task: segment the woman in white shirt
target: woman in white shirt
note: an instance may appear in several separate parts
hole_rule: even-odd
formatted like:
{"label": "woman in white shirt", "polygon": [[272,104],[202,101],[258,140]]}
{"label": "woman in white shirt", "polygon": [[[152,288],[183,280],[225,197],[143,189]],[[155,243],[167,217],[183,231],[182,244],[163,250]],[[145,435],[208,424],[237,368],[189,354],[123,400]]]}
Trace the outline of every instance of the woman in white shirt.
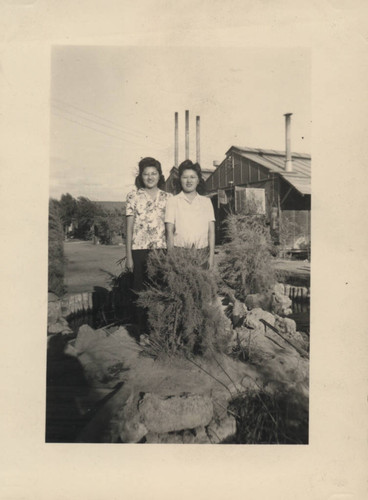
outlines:
{"label": "woman in white shirt", "polygon": [[172,197],[167,201],[165,218],[167,245],[168,251],[174,247],[178,247],[202,249],[206,249],[208,256],[208,265],[210,269],[213,267],[214,261],[215,231],[215,220],[213,207],[210,199],[200,194],[204,192],[204,182],[202,178],[200,165],[189,160],[186,160],[179,165],[179,181],[181,190],[178,195]]}

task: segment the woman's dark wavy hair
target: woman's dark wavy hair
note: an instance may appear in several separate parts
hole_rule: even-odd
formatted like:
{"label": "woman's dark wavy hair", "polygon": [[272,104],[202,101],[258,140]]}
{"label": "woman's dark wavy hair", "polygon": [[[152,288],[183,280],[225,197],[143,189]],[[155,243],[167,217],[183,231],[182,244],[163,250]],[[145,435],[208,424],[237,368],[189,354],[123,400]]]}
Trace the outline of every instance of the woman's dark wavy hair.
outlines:
{"label": "woman's dark wavy hair", "polygon": [[181,184],[181,178],[183,174],[186,170],[191,170],[195,171],[199,179],[199,183],[196,189],[199,195],[204,195],[206,191],[204,179],[203,179],[200,165],[198,163],[194,163],[189,159],[182,162],[179,166],[178,172],[178,176],[176,180],[176,192],[178,193],[183,190]]}
{"label": "woman's dark wavy hair", "polygon": [[140,189],[145,187],[142,176],[143,172],[146,167],[152,167],[156,168],[160,176],[158,183],[158,189],[164,189],[165,185],[165,179],[162,173],[161,163],[157,160],[151,157],[145,157],[140,161],[138,165],[139,169],[139,172],[135,180],[135,186]]}

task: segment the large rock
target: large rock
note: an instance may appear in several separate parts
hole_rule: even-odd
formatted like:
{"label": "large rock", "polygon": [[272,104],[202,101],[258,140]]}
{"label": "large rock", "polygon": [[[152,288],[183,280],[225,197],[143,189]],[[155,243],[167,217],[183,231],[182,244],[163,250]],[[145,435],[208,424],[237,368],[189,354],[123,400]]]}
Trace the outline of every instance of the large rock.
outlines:
{"label": "large rock", "polygon": [[292,311],[291,307],[292,303],[291,299],[287,296],[283,294],[275,292],[272,295],[272,300],[271,311],[275,314],[279,315],[286,316],[292,313]]}
{"label": "large rock", "polygon": [[225,442],[235,431],[235,420],[227,415],[228,404],[239,392],[271,385],[271,379],[273,384],[299,385],[307,395],[308,381],[308,362],[302,358],[270,328],[266,328],[259,319],[264,319],[273,325],[275,318],[269,313],[259,309],[248,312],[247,319],[254,327],[237,329],[239,337],[250,350],[250,363],[241,362],[223,354],[215,353],[207,358],[194,357],[190,359],[180,358],[154,360],[150,357],[141,355],[145,352],[123,327],[115,331],[95,330],[85,325],[79,331],[74,347],[74,353],[81,362],[94,390],[100,390],[115,386],[118,381],[124,383],[115,395],[104,404],[90,423],[80,442],[117,442],[134,443],[144,441],[154,443],[204,443]]}
{"label": "large rock", "polygon": [[74,346],[76,354],[83,367],[90,382],[96,384],[103,384],[113,386],[120,380],[125,380],[127,371],[136,361],[141,349],[128,333],[125,328],[120,328],[113,333],[109,333],[102,329],[98,330],[94,330],[86,324],[80,327]]}
{"label": "large rock", "polygon": [[255,294],[250,294],[246,297],[245,302],[246,306],[250,309],[261,308],[266,311],[276,314],[286,316],[292,313],[291,307],[292,303],[290,298],[285,294],[285,288],[283,284],[279,283],[274,285],[272,290],[268,292]]}
{"label": "large rock", "polygon": [[61,304],[61,303],[56,295],[52,293],[49,293],[48,296],[48,327],[58,322],[58,320],[62,317]]}
{"label": "large rock", "polygon": [[281,333],[286,333],[291,335],[296,334],[296,323],[293,319],[284,317],[276,316],[276,320],[275,324],[276,328],[278,328]]}
{"label": "large rock", "polygon": [[49,324],[48,327],[48,333],[51,334],[56,334],[60,333],[65,335],[66,334],[70,334],[74,332],[71,330],[67,321],[65,318],[60,317],[57,321],[57,322]]}
{"label": "large rock", "polygon": [[271,311],[272,301],[272,297],[270,293],[258,293],[256,294],[250,294],[246,296],[245,301],[245,305],[246,305],[248,309],[252,310],[256,308],[260,308],[266,311]]}
{"label": "large rock", "polygon": [[308,391],[309,369],[309,360],[301,356],[298,351],[285,341],[270,328],[251,330],[243,327],[238,329],[238,336],[246,354],[248,357],[248,361],[261,369],[266,381],[271,380],[275,382],[277,386],[292,387],[300,385],[304,394]]}
{"label": "large rock", "polygon": [[167,397],[161,397],[153,393],[149,393],[144,395],[139,404],[139,411],[142,421],[149,431],[157,433],[164,433],[183,430],[208,425],[213,416],[213,405],[210,397],[196,394],[183,394],[179,396]]}
{"label": "large rock", "polygon": [[250,311],[247,315],[245,319],[244,325],[248,328],[252,328],[256,329],[262,326],[264,330],[264,325],[260,322],[260,318],[266,321],[273,326],[274,326],[275,322],[275,317],[270,313],[260,308],[255,308]]}
{"label": "large rock", "polygon": [[276,294],[283,295],[285,295],[285,286],[281,283],[276,283],[273,288],[273,292]]}
{"label": "large rock", "polygon": [[194,429],[195,437],[195,444],[210,444],[211,442],[209,437],[204,426],[200,426]]}
{"label": "large rock", "polygon": [[132,392],[123,407],[119,415],[120,423],[119,430],[119,434],[120,438],[123,443],[136,443],[140,441],[143,437],[147,435],[148,431],[145,425],[141,422],[137,407],[138,400],[139,396],[135,397],[133,392]]}
{"label": "large rock", "polygon": [[233,306],[232,315],[232,322],[234,327],[235,327],[242,323],[242,322],[248,311],[248,310],[245,304],[240,301],[235,299]]}
{"label": "large rock", "polygon": [[290,318],[284,317],[276,316],[276,320],[275,325],[276,327],[284,337],[298,347],[308,352],[309,346],[309,342],[305,339],[301,333],[296,330],[296,322]]}
{"label": "large rock", "polygon": [[223,441],[232,437],[236,434],[236,421],[234,417],[230,415],[226,415],[224,418],[219,421],[215,421],[213,420],[210,424],[207,429],[207,433],[209,437],[211,442],[217,444],[223,442]]}

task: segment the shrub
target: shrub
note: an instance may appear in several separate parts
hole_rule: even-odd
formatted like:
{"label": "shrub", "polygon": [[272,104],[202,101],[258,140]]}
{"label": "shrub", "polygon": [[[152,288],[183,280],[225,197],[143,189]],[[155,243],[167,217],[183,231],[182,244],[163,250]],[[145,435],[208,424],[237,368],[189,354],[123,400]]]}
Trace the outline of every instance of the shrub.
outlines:
{"label": "shrub", "polygon": [[261,215],[250,215],[244,212],[236,214],[229,214],[225,222],[227,241],[222,247],[219,258],[219,271],[222,283],[222,288],[230,287],[235,293],[236,298],[243,301],[248,294],[259,293],[269,290],[276,281],[276,277],[272,262],[273,245],[268,226],[266,225],[265,216]]}
{"label": "shrub", "polygon": [[244,394],[240,395],[233,399],[230,405],[231,412],[236,416],[237,426],[237,432],[233,444],[308,444],[308,400],[291,391],[278,391],[272,394],[262,389],[260,390],[249,390]]}
{"label": "shrub", "polygon": [[223,316],[217,304],[217,288],[216,281],[212,273],[205,268],[206,260],[202,252],[194,249],[187,249],[175,248],[168,253],[161,251],[152,251],[148,260],[148,270],[149,286],[139,294],[138,305],[147,309],[151,348],[157,356],[162,353],[173,354],[179,352],[206,355],[212,350],[217,351],[224,351],[227,346],[226,329]]}
{"label": "shrub", "polygon": [[59,296],[63,295],[65,293],[64,280],[64,271],[65,261],[63,243],[64,235],[63,226],[60,215],[58,202],[53,199],[49,199],[49,221],[48,244],[48,288],[49,292],[52,292]]}

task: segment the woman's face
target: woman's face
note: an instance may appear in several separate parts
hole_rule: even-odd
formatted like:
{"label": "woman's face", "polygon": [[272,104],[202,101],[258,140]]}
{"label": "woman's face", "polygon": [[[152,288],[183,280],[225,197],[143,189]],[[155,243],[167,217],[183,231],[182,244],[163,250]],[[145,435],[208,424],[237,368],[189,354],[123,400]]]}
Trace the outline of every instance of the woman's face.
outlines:
{"label": "woman's face", "polygon": [[196,191],[196,189],[199,183],[199,178],[196,172],[196,171],[189,169],[183,171],[183,173],[180,180],[181,181],[181,185],[184,192],[189,193]]}
{"label": "woman's face", "polygon": [[160,175],[156,167],[152,167],[148,166],[149,167],[145,167],[142,173],[142,177],[143,183],[145,187],[151,189],[157,187],[159,180]]}

